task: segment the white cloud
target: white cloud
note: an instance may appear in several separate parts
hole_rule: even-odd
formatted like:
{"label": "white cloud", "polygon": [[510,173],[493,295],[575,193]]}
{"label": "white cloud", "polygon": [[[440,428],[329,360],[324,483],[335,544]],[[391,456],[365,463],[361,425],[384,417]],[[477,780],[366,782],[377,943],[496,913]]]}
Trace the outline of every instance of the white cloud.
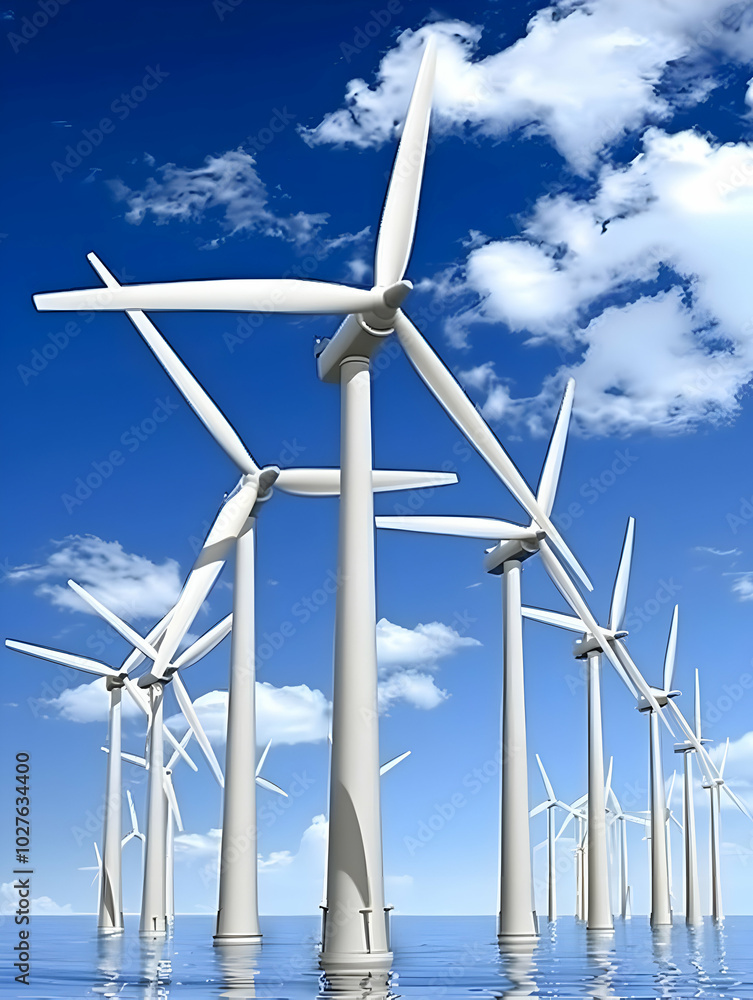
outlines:
{"label": "white cloud", "polygon": [[[65,689],[53,699],[41,699],[39,704],[65,720],[78,723],[99,722],[107,722],[109,710],[109,695],[106,690],[106,681],[102,677],[94,681]],[[123,719],[146,718],[128,694],[124,693],[121,700]]]}
{"label": "white cloud", "polygon": [[54,606],[68,610],[96,614],[68,586],[53,581],[73,579],[116,614],[130,620],[161,617],[175,604],[181,588],[180,567],[174,559],[167,559],[159,565],[143,556],[127,553],[118,541],[108,542],[94,535],[70,535],[59,541],[51,541],[53,549],[44,562],[17,567],[9,571],[6,578],[13,582],[37,583],[34,593],[49,600]]}
{"label": "white cloud", "polygon": [[413,629],[407,629],[382,618],[377,624],[377,653],[379,669],[379,711],[387,711],[398,702],[403,701],[415,708],[426,710],[433,709],[448,697],[447,691],[437,687],[433,674],[438,668],[438,661],[456,652],[461,648],[481,645],[477,639],[461,635],[452,627],[439,622],[418,625]]}
{"label": "white cloud", "polygon": [[[71,904],[60,905],[47,896],[40,896],[31,899],[31,916],[56,915],[73,915]],[[0,884],[0,914],[7,915],[15,913],[19,904],[18,889],[14,889],[14,883],[10,882]]]}
{"label": "white cloud", "polygon": [[174,845],[176,861],[192,864],[198,864],[212,865],[212,861],[218,865],[222,831],[220,827],[209,830],[208,834],[183,833],[175,836]]}
{"label": "white cloud", "polygon": [[[469,253],[464,270],[438,276],[437,296],[448,297],[470,292],[476,301],[456,316],[450,329],[457,343],[473,322],[505,324],[510,331],[526,331],[530,347],[546,341],[573,353],[575,359],[546,380],[539,395],[515,401],[488,363],[466,373],[472,382],[485,378],[486,412],[490,416],[539,422],[542,410],[554,409],[566,377],[576,378],[575,424],[585,435],[626,434],[641,430],[685,432],[701,424],[728,421],[739,411],[739,396],[753,373],[753,322],[746,293],[753,256],[753,145],[744,142],[720,144],[689,130],[670,135],[651,128],[644,137],[644,151],[625,167],[603,167],[593,196],[585,200],[564,194],[540,198],[520,237],[487,244]],[[659,275],[670,287],[657,289]]]}
{"label": "white cloud", "polygon": [[[260,911],[264,913],[289,915],[309,914],[315,911],[321,901],[328,830],[328,824],[324,814],[314,817],[303,832],[297,849],[293,851],[287,849],[272,851],[266,855],[258,854]],[[217,880],[222,829],[212,829],[206,834],[183,834],[175,838],[175,860],[199,869],[199,875],[206,885]]]}
{"label": "white cloud", "polygon": [[746,572],[744,573],[736,574],[731,587],[732,593],[742,602],[753,600],[753,572]]}
{"label": "white cloud", "polygon": [[[141,190],[130,189],[122,180],[111,181],[110,186],[116,200],[125,202],[127,209],[125,217],[129,223],[139,225],[149,216],[159,225],[174,221],[196,223],[208,216],[218,216],[227,236],[242,232],[253,232],[284,239],[299,244],[308,242],[328,219],[327,213],[312,214],[301,212],[286,216],[278,215],[272,207],[266,186],[259,176],[254,157],[240,149],[207,156],[203,166],[196,168],[180,167],[173,163],[166,163],[156,169],[157,177],[149,177]],[[218,238],[206,246],[216,246],[223,240]]]}
{"label": "white cloud", "polygon": [[[276,687],[268,682],[256,682],[257,742],[261,747],[270,740],[289,745],[313,742],[327,739],[330,723],[331,705],[320,690],[310,688],[306,685]],[[213,690],[197,698],[193,705],[210,740],[219,744],[225,741],[227,721],[227,691]],[[186,725],[182,715],[177,714],[167,719],[167,724],[178,733],[186,732]]]}
{"label": "white cloud", "polygon": [[710,50],[723,49],[731,58],[750,63],[751,26],[740,7],[723,0],[615,0],[560,0],[534,14],[525,36],[503,50],[478,58],[478,47],[483,29],[462,21],[436,21],[416,31],[404,31],[380,62],[373,88],[361,79],[351,79],[346,87],[345,106],[326,115],[318,127],[300,130],[308,143],[351,143],[362,148],[392,140],[405,112],[425,37],[432,33],[438,42],[438,65],[434,96],[434,133],[450,130],[497,138],[522,128],[530,135],[545,134],[578,172],[590,170],[600,152],[627,132],[670,116],[673,101],[685,105],[702,101],[716,84]]}
{"label": "white cloud", "polygon": [[[744,791],[749,793],[753,786],[753,731],[749,731],[738,739],[730,742],[724,772],[724,779],[729,782],[730,788],[739,795]],[[716,765],[720,766],[725,750],[725,742],[721,742],[709,750],[710,757]],[[726,795],[721,795],[725,805],[734,805]]]}
{"label": "white cloud", "polygon": [[713,547],[703,546],[695,546],[695,551],[706,552],[720,557],[727,556],[738,556],[742,554],[740,550],[735,548],[726,550],[721,550]]}

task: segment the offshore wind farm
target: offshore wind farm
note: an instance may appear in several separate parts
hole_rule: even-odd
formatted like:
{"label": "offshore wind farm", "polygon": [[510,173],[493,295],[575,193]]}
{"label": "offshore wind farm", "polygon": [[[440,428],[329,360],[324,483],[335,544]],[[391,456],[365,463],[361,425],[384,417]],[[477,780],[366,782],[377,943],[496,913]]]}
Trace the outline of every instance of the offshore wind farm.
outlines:
{"label": "offshore wind farm", "polygon": [[[646,432],[646,412],[675,449],[680,429],[723,435],[719,378],[744,352],[700,298],[705,271],[627,227],[661,197],[627,191],[627,171],[648,169],[646,152],[618,171],[604,159],[591,221],[562,188],[540,196],[538,221],[500,245],[468,225],[466,280],[492,282],[473,305],[452,267],[421,275],[422,231],[470,186],[455,149],[452,172],[443,167],[454,88],[465,87],[464,114],[503,90],[504,75],[468,89],[473,59],[458,76],[458,53],[470,51],[466,24],[431,19],[401,33],[380,65],[378,85],[350,87],[350,116],[332,114],[323,132],[298,126],[310,149],[368,123],[375,94],[388,101],[391,154],[381,197],[361,154],[335,200],[383,204],[373,220],[292,268],[273,258],[248,266],[230,237],[245,228],[305,249],[328,215],[275,217],[241,147],[184,178],[171,163],[137,195],[121,181],[110,192],[129,204],[127,222],[190,220],[225,199],[229,234],[211,244],[235,276],[202,277],[203,254],[185,272],[168,254],[139,263],[139,280],[98,247],[70,262],[65,244],[33,270],[33,320],[72,313],[96,333],[86,343],[87,365],[103,366],[96,412],[78,423],[77,437],[100,439],[99,417],[110,399],[160,386],[153,414],[120,435],[121,447],[152,454],[149,472],[123,487],[117,522],[88,502],[127,461],[113,448],[59,498],[78,526],[35,562],[6,562],[6,583],[36,585],[24,598],[100,623],[97,630],[34,628],[35,616],[17,615],[5,640],[7,672],[36,723],[104,722],[83,753],[92,784],[67,780],[65,796],[87,820],[69,828],[96,890],[96,916],[83,916],[30,889],[48,806],[35,789],[37,752],[28,741],[14,751],[16,828],[13,877],[5,885],[10,996],[34,983],[60,997],[91,990],[109,995],[349,996],[450,995],[527,996],[748,995],[750,917],[725,913],[745,899],[753,817],[747,794],[753,746],[745,729],[748,647],[711,612],[720,590],[659,559],[668,538],[684,531],[688,483],[700,478],[706,502],[719,487],[721,456],[689,437],[675,467],[665,457],[630,487],[631,447],[617,448],[594,476],[593,437]],[[510,330],[528,329],[523,358],[550,336],[564,354],[596,324],[582,360],[546,376],[537,406],[513,401],[504,351],[492,344],[492,359],[465,371],[446,355],[468,350],[468,329],[492,325],[494,308]],[[627,369],[637,355],[658,370],[638,309],[672,302],[671,273],[685,276],[702,365],[691,377],[675,339],[663,379],[675,385],[664,415]],[[594,242],[605,234],[613,274],[604,313],[558,334],[566,270],[593,254],[573,285],[596,284]],[[132,550],[190,522],[190,569],[163,549],[160,565],[99,536],[103,515]],[[730,566],[731,592],[745,603],[751,590],[736,535],[747,522],[743,499],[725,521],[735,547],[694,546]],[[716,207],[682,188],[700,156],[698,134],[684,139],[681,172],[656,187],[694,218]],[[511,50],[542,31],[605,15],[601,0],[577,8],[540,11]],[[460,712],[437,726],[421,722],[451,699],[437,682],[438,662],[451,655],[464,659],[452,688]],[[541,251],[548,210],[572,217],[571,247]],[[452,621],[391,622],[411,601],[424,608],[448,599]],[[320,808],[291,851],[289,823],[316,783]],[[654,284],[627,303],[625,244],[633,241],[635,260],[656,256],[632,281]],[[605,364],[603,328],[624,308],[608,335],[616,363],[598,400],[592,367]],[[710,709],[700,700],[705,684],[719,687],[719,646],[735,664]],[[202,325],[228,315],[239,333],[202,343]],[[328,274],[327,254],[342,246],[359,248],[347,268]],[[650,560],[651,597],[635,600],[635,565]],[[727,402],[727,424],[744,422],[744,379]],[[553,128],[558,150],[581,177],[591,169]],[[181,412],[181,440],[168,441],[162,426],[175,409]],[[327,754],[314,779],[305,768],[317,742]],[[499,577],[495,599],[475,597],[489,575]],[[473,678],[473,648],[484,645],[487,669]],[[748,22],[723,15],[719,30],[739,34]],[[35,698],[33,677],[65,678]],[[693,645],[680,637],[687,592]],[[217,376],[217,343],[230,357],[226,377]],[[329,669],[325,696],[306,671]],[[142,227],[130,236],[130,254],[149,244]],[[397,12],[371,12],[374,25],[385,29]],[[256,356],[267,339],[285,342],[263,360]],[[288,595],[275,612],[271,594],[284,580]],[[729,189],[739,210],[746,174]],[[443,319],[446,342],[423,331]],[[71,853],[62,827],[59,870]],[[76,973],[57,979],[68,953]],[[84,212],[75,243],[89,240]],[[417,871],[424,895],[409,901]],[[417,803],[400,839],[393,832]],[[431,900],[432,916],[410,916]],[[547,796],[536,805],[533,778]],[[484,406],[468,393],[486,389]]]}

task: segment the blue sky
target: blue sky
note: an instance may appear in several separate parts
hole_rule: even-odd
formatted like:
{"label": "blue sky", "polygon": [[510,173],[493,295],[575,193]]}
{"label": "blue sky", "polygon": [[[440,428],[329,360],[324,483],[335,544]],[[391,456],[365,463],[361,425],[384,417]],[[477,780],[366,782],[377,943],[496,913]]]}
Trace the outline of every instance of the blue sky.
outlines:
{"label": "blue sky", "polygon": [[[700,668],[706,737],[732,741],[727,774],[753,805],[752,664],[748,638],[753,607],[753,473],[747,460],[753,424],[748,388],[753,371],[753,247],[752,12],[748,3],[601,1],[553,4],[315,4],[187,3],[139,6],[81,1],[42,18],[40,4],[20,3],[3,15],[7,101],[4,114],[6,207],[0,244],[6,281],[3,392],[6,410],[2,634],[121,662],[128,649],[64,591],[69,574],[109,601],[145,633],[169,605],[236,470],[189,411],[123,315],[36,314],[32,293],[93,284],[85,254],[93,249],[122,280],[298,275],[369,285],[376,224],[422,37],[435,31],[440,45],[433,137],[409,278],[417,285],[408,311],[478,403],[530,483],[536,484],[563,381],[577,379],[574,422],[555,510],[559,525],[594,582],[593,610],[605,617],[626,519],[637,517],[636,549],[629,601],[630,649],[647,678],[658,684],[672,605],[681,603],[677,685],[690,715],[693,670]],[[383,759],[410,748],[412,755],[383,780],[386,895],[406,913],[490,913],[496,908],[501,627],[499,580],[482,573],[482,542],[399,534],[378,538]],[[276,739],[264,773],[292,793],[284,808],[259,791],[262,912],[316,912],[321,889],[334,600],[326,593],[335,568],[337,503],[276,495],[258,524],[260,733]],[[104,701],[81,677],[3,650],[3,728],[6,759],[22,749],[33,755],[35,895],[46,912],[94,910],[96,893],[78,867],[91,864],[104,776]],[[155,316],[159,327],[231,419],[259,463],[334,465],[338,462],[338,392],[316,380],[312,342],[336,329],[336,319],[185,314]],[[382,467],[456,470],[461,483],[429,494],[378,496],[378,513],[477,513],[522,521],[522,511],[462,439],[393,344],[386,349],[374,386],[375,461]],[[525,632],[532,806],[544,796],[532,755],[540,753],[560,797],[574,799],[585,790],[585,691],[568,635],[529,622]],[[177,910],[212,912],[220,797],[199,757],[199,774],[175,770],[186,833],[178,842]],[[605,667],[605,742],[623,807],[646,808],[648,727],[618,679]],[[725,905],[730,913],[750,906],[752,828],[725,808]],[[185,674],[219,751],[228,644]],[[533,560],[525,569],[524,600],[559,610],[560,600]],[[630,840],[635,909],[648,908],[645,843]],[[194,631],[203,631],[230,610],[231,589],[220,585]],[[126,909],[137,909],[138,848],[126,851]],[[141,752],[144,726],[132,715],[126,725],[126,748]],[[143,824],[145,784],[141,773],[127,777]],[[572,910],[572,873],[561,874],[560,907]],[[708,812],[698,807],[703,886]],[[678,909],[681,877],[679,838],[673,845]],[[680,763],[665,738],[666,775]],[[536,819],[531,840],[544,840],[544,819]]]}

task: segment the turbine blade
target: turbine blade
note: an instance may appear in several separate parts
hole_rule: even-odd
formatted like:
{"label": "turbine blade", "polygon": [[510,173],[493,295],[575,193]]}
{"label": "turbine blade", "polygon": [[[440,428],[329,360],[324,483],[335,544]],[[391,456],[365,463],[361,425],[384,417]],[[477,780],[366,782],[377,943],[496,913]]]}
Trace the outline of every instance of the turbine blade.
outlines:
{"label": "turbine blade", "polygon": [[395,320],[395,330],[409,360],[421,378],[472,445],[527,512],[546,533],[571,567],[590,591],[592,586],[585,573],[495,435],[452,374],[405,314],[399,311]]}
{"label": "turbine blade", "polygon": [[368,290],[315,280],[287,279],[210,279],[127,285],[114,288],[93,288],[35,294],[32,299],[38,311],[216,311],[340,315],[369,312],[384,306],[384,297],[378,289]]}
{"label": "turbine blade", "polygon": [[73,580],[68,580],[68,585],[101,617],[116,631],[132,645],[151,658],[156,658],[157,654],[156,648],[129,625],[108,609],[99,601]]}
{"label": "turbine blade", "polygon": [[412,751],[408,750],[382,764],[379,773],[381,777],[410,755]]}
{"label": "turbine blade", "polygon": [[255,780],[259,786],[288,798],[288,794],[278,786],[264,777],[256,776]]}
{"label": "turbine blade", "polygon": [[15,640],[6,639],[5,644],[8,648],[42,659],[68,666],[78,670],[102,676],[118,677],[120,672],[102,663],[89,658]]}
{"label": "turbine blade", "polygon": [[[167,626],[172,618],[175,609],[171,608],[167,613],[154,627],[146,636],[146,641],[156,648]],[[145,654],[135,647],[121,664],[121,671],[129,673],[139,666],[146,658]]]}
{"label": "turbine blade", "polygon": [[436,60],[434,39],[430,36],[427,40],[406,117],[390,179],[379,228],[375,257],[374,280],[376,286],[389,286],[402,279],[406,270],[412,249],[424,167],[429,127]]}
{"label": "turbine blade", "polygon": [[606,802],[608,802],[611,790],[613,767],[613,756],[610,756],[610,760],[607,777],[605,785],[605,793],[604,797]]}
{"label": "turbine blade", "polygon": [[134,803],[130,790],[126,791],[132,826],[132,834],[139,832],[138,821]]}
{"label": "turbine blade", "polygon": [[731,800],[745,816],[753,822],[753,816],[745,803],[730,789],[729,785],[726,782],[720,786],[724,790]]}
{"label": "turbine blade", "polygon": [[193,665],[210,652],[229,634],[232,628],[232,612],[219,622],[198,639],[179,656],[173,665],[177,671]]}
{"label": "turbine blade", "polygon": [[699,672],[697,667],[695,673],[695,692],[694,715],[695,732],[699,742],[701,739],[701,708],[700,693]]}
{"label": "turbine blade", "polygon": [[261,771],[263,766],[272,743],[272,740],[270,739],[267,744],[261,756],[255,771],[255,776],[258,777]]}
{"label": "turbine blade", "polygon": [[555,585],[572,609],[585,625],[587,629],[599,643],[603,652],[633,695],[636,687],[655,710],[661,713],[660,708],[649,686],[645,681],[635,665],[630,661],[630,668],[623,665],[614,648],[621,643],[611,644],[598,624],[585,601],[544,539],[539,542],[539,551],[546,570]]}
{"label": "turbine blade", "polygon": [[521,607],[521,613],[524,618],[537,621],[570,631],[579,633],[583,633],[587,631],[586,626],[579,618],[559,613],[537,608],[527,607]]}
{"label": "turbine blade", "polygon": [[183,755],[192,765],[194,771],[198,769],[189,756],[186,754],[185,749],[193,736],[193,732],[189,729],[181,740],[179,745],[183,752],[182,754],[179,750],[174,751],[167,765],[168,770],[173,769],[179,757]]}
{"label": "turbine blade", "polygon": [[147,759],[127,752],[121,752],[121,759],[128,762],[146,769],[147,767]]}
{"label": "turbine blade", "polygon": [[176,651],[212,588],[223,566],[231,547],[244,527],[258,496],[258,481],[249,479],[229,497],[219,512],[209,532],[197,559],[189,573],[175,607],[175,613],[166,631],[153,666],[152,676],[158,679],[164,677]]}
{"label": "turbine blade", "polygon": [[549,808],[551,803],[548,801],[544,801],[531,809],[529,812],[529,818],[532,818]]}
{"label": "turbine blade", "polygon": [[[129,677],[125,677],[125,687],[137,705],[147,717],[149,728],[151,725],[151,716],[148,698],[144,689],[139,687],[135,680]],[[168,727],[163,726],[163,732],[164,736],[173,747],[178,754],[186,761],[193,771],[198,771],[197,766],[186,752],[184,748]]]}
{"label": "turbine blade", "polygon": [[671,813],[671,802],[677,774],[676,769],[672,775],[666,797],[666,809]]}
{"label": "turbine blade", "polygon": [[557,800],[552,786],[539,755],[536,753],[536,759],[546,791],[548,799],[551,802]]}
{"label": "turbine blade", "polygon": [[492,518],[457,516],[380,516],[375,518],[376,525],[380,528],[484,539],[498,542],[502,540],[528,538],[532,537],[532,529]]}
{"label": "turbine blade", "polygon": [[616,631],[622,629],[626,610],[629,582],[634,544],[635,521],[634,517],[629,517],[623,542],[622,550],[614,585],[610,607],[609,622],[609,630]]}
{"label": "turbine blade", "polygon": [[672,689],[672,685],[676,661],[679,605],[675,605],[673,613],[667,645],[665,654],[663,676],[663,688],[664,692],[668,692]]}
{"label": "turbine blade", "polygon": [[720,777],[723,777],[724,771],[726,764],[729,748],[730,741],[729,737],[727,737],[722,759],[719,769],[719,773]]}
{"label": "turbine blade", "polygon": [[221,788],[224,788],[224,777],[210,742],[204,730],[179,674],[175,674],[172,680],[173,686],[179,706],[208,762],[211,770]]}
{"label": "turbine blade", "polygon": [[[339,495],[341,475],[339,468],[288,468],[281,471],[274,485],[283,492],[295,495],[326,497]],[[402,470],[372,470],[372,487],[375,492],[430,488],[458,483],[458,477],[454,473]]]}
{"label": "turbine blade", "polygon": [[673,699],[669,699],[667,703],[671,711],[674,715],[687,740],[692,744],[696,751],[699,765],[707,782],[714,785],[721,776],[705,748],[697,738],[693,730],[687,722],[679,708]]}
{"label": "turbine blade", "polygon": [[634,691],[634,695],[637,699],[639,694],[646,700],[653,710],[657,712],[661,720],[673,738],[675,734],[665,714],[658,703],[651,687],[646,681],[630,655],[624,643],[618,641],[613,644],[613,649],[627,676]]}
{"label": "turbine blade", "polygon": [[184,829],[175,791],[171,777],[167,773],[163,773],[163,786],[168,802],[169,807],[173,814],[174,819],[179,831],[183,832]]}
{"label": "turbine blade", "polygon": [[567,383],[550,441],[543,467],[537,492],[537,500],[547,515],[551,515],[559,482],[573,404],[575,385],[574,379],[570,378]]}

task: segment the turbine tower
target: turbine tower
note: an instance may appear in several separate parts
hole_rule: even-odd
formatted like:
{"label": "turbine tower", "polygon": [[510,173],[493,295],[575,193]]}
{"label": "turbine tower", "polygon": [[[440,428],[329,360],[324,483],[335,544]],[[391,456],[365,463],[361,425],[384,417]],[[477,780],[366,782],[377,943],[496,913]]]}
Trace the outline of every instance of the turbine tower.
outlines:
{"label": "turbine tower", "polygon": [[[700,897],[694,800],[694,791],[693,756],[696,748],[686,741],[675,745],[675,753],[683,753],[683,776],[684,846],[684,890],[686,923],[690,926],[700,926],[703,921]],[[701,743],[705,742],[701,736],[700,695],[698,668],[695,672],[695,689],[694,722],[696,736]]]}

